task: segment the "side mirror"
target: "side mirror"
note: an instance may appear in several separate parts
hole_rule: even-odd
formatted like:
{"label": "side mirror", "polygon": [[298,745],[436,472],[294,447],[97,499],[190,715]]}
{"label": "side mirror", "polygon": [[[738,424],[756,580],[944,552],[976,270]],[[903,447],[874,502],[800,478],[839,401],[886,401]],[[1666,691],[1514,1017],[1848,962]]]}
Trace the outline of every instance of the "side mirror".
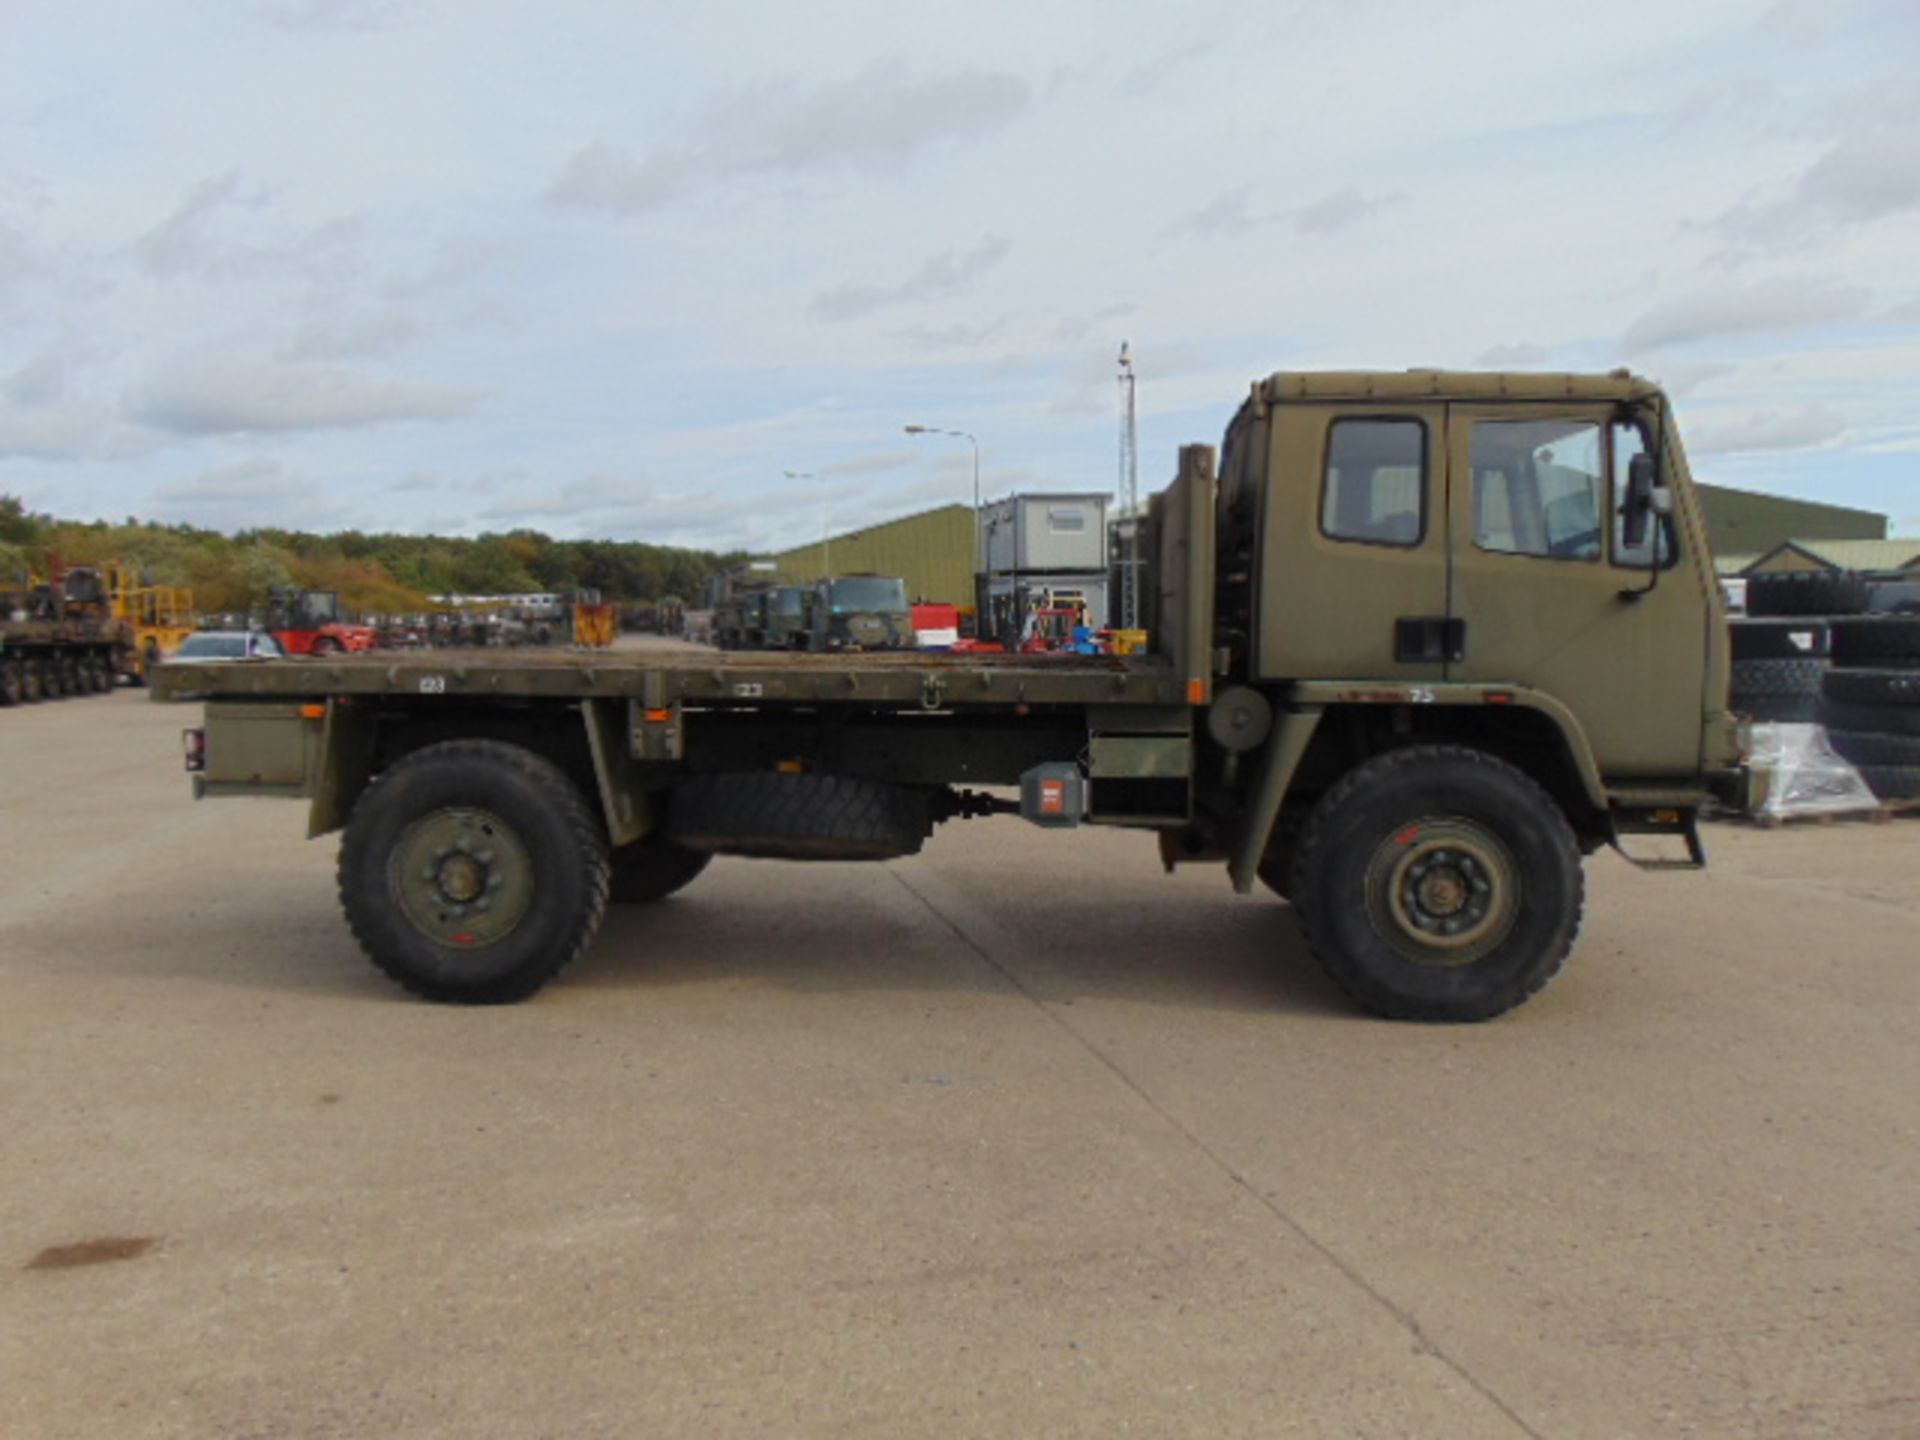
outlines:
{"label": "side mirror", "polygon": [[1622,548],[1636,552],[1646,544],[1649,520],[1655,509],[1658,486],[1654,456],[1644,453],[1633,455],[1629,462],[1626,492],[1621,505],[1622,532],[1621,536]]}

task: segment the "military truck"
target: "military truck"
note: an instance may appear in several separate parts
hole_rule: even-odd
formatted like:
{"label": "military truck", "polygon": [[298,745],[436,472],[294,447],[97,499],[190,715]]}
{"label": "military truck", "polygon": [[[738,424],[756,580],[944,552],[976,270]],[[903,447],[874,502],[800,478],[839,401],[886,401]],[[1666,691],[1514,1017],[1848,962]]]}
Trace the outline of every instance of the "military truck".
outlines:
{"label": "military truck", "polygon": [[131,627],[116,615],[105,576],[96,568],[57,569],[51,581],[24,584],[10,591],[0,591],[0,707],[110,690],[134,664]]}
{"label": "military truck", "polygon": [[1146,516],[1150,647],[1134,656],[899,654],[557,657],[346,657],[245,666],[162,667],[157,696],[205,701],[205,724],[186,733],[195,795],[304,798],[311,835],[344,830],[337,871],[348,926],[375,965],[406,988],[437,1001],[504,1002],[531,995],[588,946],[611,902],[655,902],[691,883],[715,855],[876,860],[916,853],[940,821],[1016,812],[1041,826],[1108,825],[1151,832],[1166,866],[1221,863],[1242,895],[1261,885],[1288,899],[1317,960],[1359,1005],[1388,1017],[1481,1021],[1527,1000],[1563,967],[1583,917],[1583,856],[1610,844],[1649,868],[1699,867],[1698,809],[1740,785],[1736,724],[1727,707],[1728,639],[1704,524],[1668,398],[1631,374],[1279,373],[1257,383],[1228,426],[1222,450],[1190,445]]}
{"label": "military truck", "polygon": [[773,650],[802,650],[810,648],[811,635],[809,609],[812,592],[807,587],[798,585],[777,585],[766,591],[762,600],[760,642],[761,648]]}
{"label": "military truck", "polygon": [[806,608],[807,648],[817,652],[893,651],[915,649],[914,630],[903,579],[867,574],[854,574],[819,580],[813,585]]}

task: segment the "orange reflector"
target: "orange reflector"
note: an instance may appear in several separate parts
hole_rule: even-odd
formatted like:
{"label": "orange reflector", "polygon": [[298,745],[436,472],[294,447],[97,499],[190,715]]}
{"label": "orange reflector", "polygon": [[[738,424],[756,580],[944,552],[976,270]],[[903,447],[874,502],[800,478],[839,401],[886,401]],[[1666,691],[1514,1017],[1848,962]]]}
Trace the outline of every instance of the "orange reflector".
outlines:
{"label": "orange reflector", "polygon": [[784,760],[777,763],[776,770],[780,773],[794,774],[804,773],[803,761],[795,760]]}
{"label": "orange reflector", "polygon": [[1187,681],[1187,698],[1189,703],[1193,705],[1202,705],[1207,703],[1207,681],[1197,678]]}
{"label": "orange reflector", "polygon": [[673,715],[672,709],[647,709],[645,713],[645,720],[649,723],[662,724],[671,722]]}
{"label": "orange reflector", "polygon": [[326,708],[324,704],[303,704],[300,708],[300,714],[302,718],[311,720],[324,719],[326,712]]}

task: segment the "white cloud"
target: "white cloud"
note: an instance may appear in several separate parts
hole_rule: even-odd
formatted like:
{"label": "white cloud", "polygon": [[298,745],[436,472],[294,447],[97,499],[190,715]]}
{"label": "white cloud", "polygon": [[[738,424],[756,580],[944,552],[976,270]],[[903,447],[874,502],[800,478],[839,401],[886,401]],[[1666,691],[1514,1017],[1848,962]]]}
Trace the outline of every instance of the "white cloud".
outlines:
{"label": "white cloud", "polygon": [[1398,193],[1369,196],[1356,187],[1346,185],[1293,213],[1295,227],[1306,234],[1332,234],[1356,225],[1382,211],[1402,202],[1406,197]]}
{"label": "white cloud", "polygon": [[949,250],[929,258],[916,272],[896,284],[845,283],[819,293],[812,302],[811,313],[820,320],[841,321],[856,319],[890,307],[968,293],[979,278],[1003,262],[1011,246],[1004,237],[989,235],[963,254]]}
{"label": "white cloud", "polygon": [[1475,365],[1496,369],[1528,369],[1541,368],[1551,359],[1552,353],[1550,347],[1524,342],[1510,342],[1493,346],[1476,356]]}
{"label": "white cloud", "polygon": [[683,135],[637,155],[629,148],[597,139],[577,150],[546,193],[557,204],[620,212],[648,211],[702,188],[734,178],[846,167],[857,169],[895,169],[938,141],[983,133],[1005,124],[1029,102],[1026,83],[1011,75],[978,69],[929,78],[915,77],[902,62],[886,60],[847,80],[808,85],[792,77],[769,78],[734,88],[713,102]]}
{"label": "white cloud", "polygon": [[279,362],[254,362],[201,355],[177,358],[148,377],[130,406],[133,418],[156,429],[187,436],[340,429],[411,420],[446,420],[468,413],[479,399],[477,391],[398,377],[368,374],[333,366]]}
{"label": "white cloud", "polygon": [[1175,234],[1184,233],[1202,237],[1217,235],[1238,235],[1263,222],[1250,213],[1249,206],[1252,189],[1251,185],[1241,184],[1223,192],[1204,205],[1177,219],[1169,228]]}
{"label": "white cloud", "polygon": [[1753,335],[1812,329],[1852,321],[1865,312],[1870,294],[1864,286],[1841,284],[1794,274],[1748,284],[1702,287],[1675,300],[1655,306],[1630,325],[1621,340],[1630,351],[1639,352]]}
{"label": "white cloud", "polygon": [[329,492],[279,458],[254,455],[220,464],[153,488],[146,513],[169,523],[184,523],[229,531],[272,527],[311,530],[351,527],[359,520],[359,506]]}
{"label": "white cloud", "polygon": [[1688,450],[1703,455],[1734,454],[1750,452],[1807,450],[1836,442],[1848,429],[1844,416],[1824,406],[1808,405],[1785,409],[1715,411],[1687,428]]}
{"label": "white cloud", "polygon": [[162,278],[215,268],[230,258],[210,234],[216,216],[227,207],[260,205],[262,196],[244,191],[241,173],[236,169],[196,182],[169,216],[146,232],[133,247],[136,257],[149,273]]}

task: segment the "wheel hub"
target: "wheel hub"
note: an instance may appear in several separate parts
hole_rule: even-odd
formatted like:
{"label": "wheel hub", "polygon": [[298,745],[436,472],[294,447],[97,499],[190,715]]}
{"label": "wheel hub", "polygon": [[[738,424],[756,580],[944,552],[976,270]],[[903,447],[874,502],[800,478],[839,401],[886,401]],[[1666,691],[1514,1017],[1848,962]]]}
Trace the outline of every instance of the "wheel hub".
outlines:
{"label": "wheel hub", "polygon": [[1401,898],[1406,912],[1419,929],[1452,935],[1485,917],[1492,900],[1492,885],[1483,866],[1470,852],[1448,848],[1436,848],[1407,867]]}
{"label": "wheel hub", "polygon": [[483,893],[490,878],[484,864],[475,857],[461,852],[450,857],[440,865],[436,880],[440,893],[452,903],[464,903],[476,901]]}
{"label": "wheel hub", "polygon": [[500,817],[482,809],[447,809],[425,816],[407,828],[394,845],[389,868],[390,883],[401,912],[423,934],[439,943],[465,948],[493,943],[512,931],[530,908],[534,893],[531,857],[522,841]]}
{"label": "wheel hub", "polygon": [[1477,822],[1461,818],[1423,820],[1399,830],[1380,845],[1366,875],[1368,903],[1376,930],[1404,956],[1421,964],[1456,966],[1471,963],[1495,949],[1511,930],[1519,904],[1517,870],[1501,840]]}

